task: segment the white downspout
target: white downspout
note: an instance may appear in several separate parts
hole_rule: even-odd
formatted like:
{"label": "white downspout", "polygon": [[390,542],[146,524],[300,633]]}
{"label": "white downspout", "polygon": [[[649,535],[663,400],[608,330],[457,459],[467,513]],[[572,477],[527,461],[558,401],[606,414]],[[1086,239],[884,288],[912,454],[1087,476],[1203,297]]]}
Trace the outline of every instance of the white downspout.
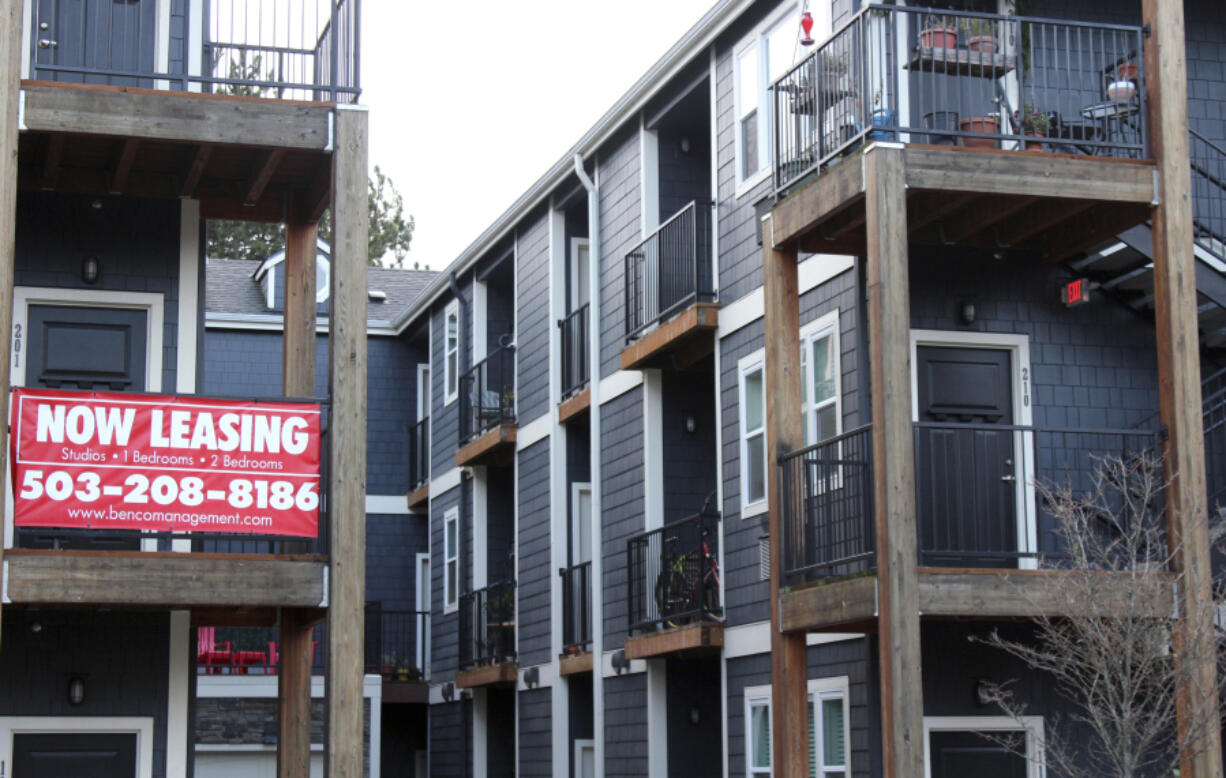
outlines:
{"label": "white downspout", "polygon": [[599,201],[597,186],[585,172],[582,154],[576,153],[573,160],[575,174],[587,192],[588,200],[589,278],[589,341],[590,435],[590,473],[593,526],[592,539],[592,587],[593,721],[594,756],[596,778],[604,778],[603,625],[602,483],[600,426],[601,418],[600,393],[601,364],[600,357],[600,278]]}

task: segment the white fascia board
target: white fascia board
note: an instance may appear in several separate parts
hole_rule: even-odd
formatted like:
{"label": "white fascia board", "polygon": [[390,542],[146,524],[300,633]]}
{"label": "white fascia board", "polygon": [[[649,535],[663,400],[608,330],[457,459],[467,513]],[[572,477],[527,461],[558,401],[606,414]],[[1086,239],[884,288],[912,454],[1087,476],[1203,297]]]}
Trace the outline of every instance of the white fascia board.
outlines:
{"label": "white fascia board", "polygon": [[[798,264],[798,293],[802,295],[818,287],[854,267],[854,258],[849,256],[817,254]],[[718,338],[722,339],[742,328],[751,324],[764,316],[764,292],[762,287],[758,287],[738,299],[721,307],[719,314]]]}
{"label": "white fascia board", "polygon": [[[241,314],[210,312],[206,314],[205,325],[206,329],[271,331],[281,332],[283,328],[283,319],[282,315],[264,314]],[[368,320],[367,325],[367,336],[394,337],[401,333],[388,322],[383,320]],[[326,335],[329,331],[328,320],[324,317],[316,317],[316,333]]]}
{"label": "white fascia board", "polygon": [[638,370],[620,370],[602,379],[599,386],[599,400],[602,405],[616,398],[638,386],[643,382],[643,372]]}
{"label": "white fascia board", "polygon": [[553,426],[552,414],[547,412],[528,423],[518,427],[516,434],[516,450],[521,451],[549,437]]}

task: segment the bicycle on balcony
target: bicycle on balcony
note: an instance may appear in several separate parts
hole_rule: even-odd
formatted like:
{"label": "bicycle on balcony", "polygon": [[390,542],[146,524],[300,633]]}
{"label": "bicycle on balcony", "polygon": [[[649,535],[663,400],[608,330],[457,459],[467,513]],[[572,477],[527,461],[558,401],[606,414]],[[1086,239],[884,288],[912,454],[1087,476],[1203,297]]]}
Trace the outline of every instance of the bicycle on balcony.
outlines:
{"label": "bicycle on balcony", "polygon": [[675,628],[696,618],[700,620],[713,618],[719,610],[719,566],[717,558],[707,540],[709,529],[700,519],[707,514],[714,492],[704,502],[703,508],[693,521],[699,530],[698,544],[688,551],[679,553],[674,551],[681,539],[675,535],[664,538],[661,569],[654,587],[655,600],[659,615],[666,627]]}

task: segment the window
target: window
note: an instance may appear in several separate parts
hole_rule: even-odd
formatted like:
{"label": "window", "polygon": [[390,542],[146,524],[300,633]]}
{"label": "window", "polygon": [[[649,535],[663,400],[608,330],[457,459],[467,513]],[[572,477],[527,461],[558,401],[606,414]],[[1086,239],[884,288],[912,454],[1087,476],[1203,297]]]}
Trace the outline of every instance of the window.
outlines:
{"label": "window", "polygon": [[458,508],[453,507],[444,514],[444,577],[444,612],[451,612],[457,609],[458,605],[459,577],[459,545]]}
{"label": "window", "polygon": [[803,328],[801,332],[802,411],[803,443],[808,446],[838,435],[841,427],[840,376],[840,366],[838,328],[839,318],[837,309]]}
{"label": "window", "polygon": [[450,404],[458,397],[458,381],[460,333],[459,300],[454,300],[447,305],[445,312],[445,342],[444,346],[445,404]]}
{"label": "window", "polygon": [[[847,778],[851,773],[850,762],[847,747],[850,737],[847,710],[848,678],[838,677],[808,680],[808,691],[810,775],[814,778]],[[771,688],[767,686],[745,688],[746,754],[746,776],[772,776],[771,713]]]}
{"label": "window", "polygon": [[741,512],[743,518],[761,513],[766,510],[766,474],[767,470],[765,425],[764,350],[759,350],[738,361],[741,443],[740,451],[741,473]]}
{"label": "window", "polygon": [[782,76],[801,57],[799,14],[795,4],[788,5],[766,20],[737,47],[734,54],[735,72],[737,179],[739,192],[759,182],[770,169],[772,129],[771,123],[772,103],[769,87],[771,82]]}

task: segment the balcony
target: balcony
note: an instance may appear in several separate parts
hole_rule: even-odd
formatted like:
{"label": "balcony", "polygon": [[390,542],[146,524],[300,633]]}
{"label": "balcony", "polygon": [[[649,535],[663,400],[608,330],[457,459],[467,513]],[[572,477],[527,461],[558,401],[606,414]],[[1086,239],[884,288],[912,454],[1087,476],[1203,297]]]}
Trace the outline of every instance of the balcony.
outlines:
{"label": "balcony", "polygon": [[859,160],[840,163],[873,143],[902,143],[910,241],[1035,250],[1054,262],[1145,220],[1153,196],[1153,165],[1149,161],[1142,31],[1140,27],[873,5],[864,8],[831,38],[772,85],[776,205],[772,228],[776,246],[800,238],[803,250],[864,255],[864,178]]}
{"label": "balcony", "polygon": [[455,455],[456,466],[478,464],[504,464],[514,452],[516,435],[515,386],[515,346],[509,345],[500,347],[460,376],[459,438],[460,448]]}
{"label": "balcony", "polygon": [[409,492],[407,503],[409,510],[420,507],[425,504],[429,496],[429,416],[409,427]]}
{"label": "balcony", "polygon": [[718,650],[723,644],[723,613],[720,598],[720,574],[718,562],[718,513],[704,512],[630,538],[627,542],[627,596],[630,636],[626,641],[626,656],[632,659],[663,655],[681,651],[698,652]]}
{"label": "balcony", "polygon": [[[38,5],[27,65],[30,79],[38,81],[202,92],[306,101],[355,102],[360,93],[359,78],[360,39],[357,33],[362,0],[276,0],[270,3],[259,0],[182,0],[182,15],[174,14],[167,29],[158,29],[155,3],[141,0],[117,10],[76,18],[70,4]],[[201,50],[169,50],[168,39],[200,40]]]}
{"label": "balcony", "polygon": [[565,675],[580,672],[590,672],[593,668],[592,645],[592,616],[591,561],[559,570],[562,588],[562,636],[563,650],[561,660],[561,673]]}
{"label": "balcony", "polygon": [[[1160,451],[1158,434],[1150,430],[1036,428],[1008,424],[915,423],[916,500],[921,612],[926,616],[1024,617],[1058,602],[1045,594],[1045,575],[1034,575],[1039,559],[1049,562],[1065,558],[1053,519],[1034,484],[1066,485],[1076,493],[1089,489],[1096,458]],[[781,544],[785,590],[780,599],[785,629],[864,625],[877,617],[875,513],[872,426],[865,426],[780,458]]]}
{"label": "balcony", "polygon": [[459,664],[461,672],[456,675],[456,686],[462,688],[514,683],[517,677],[515,621],[516,607],[516,582],[510,581],[493,584],[461,596],[459,604]]}
{"label": "balcony", "polygon": [[561,395],[563,399],[559,406],[559,423],[565,423],[586,411],[590,405],[589,378],[589,317],[590,305],[585,304],[558,322],[561,338]]}
{"label": "balcony", "polygon": [[687,205],[626,254],[624,264],[625,281],[624,308],[626,319],[626,346],[621,353],[620,366],[624,370],[658,367],[684,369],[713,351],[714,333],[718,326],[718,306],[714,281],[711,228],[711,202],[694,201]]}

